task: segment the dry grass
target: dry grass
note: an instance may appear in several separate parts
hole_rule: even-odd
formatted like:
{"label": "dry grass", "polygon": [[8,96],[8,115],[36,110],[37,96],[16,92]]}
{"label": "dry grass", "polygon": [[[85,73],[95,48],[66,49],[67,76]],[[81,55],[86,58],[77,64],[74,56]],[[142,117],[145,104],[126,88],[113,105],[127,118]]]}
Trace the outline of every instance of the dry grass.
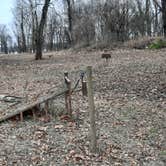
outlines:
{"label": "dry grass", "polygon": [[154,41],[161,39],[163,38],[161,37],[141,37],[137,39],[130,40],[124,43],[124,46],[128,48],[131,48],[134,49],[132,48],[137,49],[144,49],[151,45]]}

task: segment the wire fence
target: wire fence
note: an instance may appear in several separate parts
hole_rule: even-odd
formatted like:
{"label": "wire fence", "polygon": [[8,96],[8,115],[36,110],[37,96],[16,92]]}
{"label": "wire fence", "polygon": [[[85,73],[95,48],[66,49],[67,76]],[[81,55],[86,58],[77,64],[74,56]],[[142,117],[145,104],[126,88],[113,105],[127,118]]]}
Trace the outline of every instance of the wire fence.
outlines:
{"label": "wire fence", "polygon": [[[37,105],[39,105],[43,103],[48,103],[46,102],[52,101],[60,97],[64,97],[65,95],[65,103],[67,112],[73,111],[71,109],[71,95],[75,92],[81,91],[83,86],[80,89],[79,87],[80,83],[83,83],[84,78],[86,74],[86,71],[81,70],[79,73],[79,76],[78,76],[76,81],[72,87],[71,86],[71,81],[68,76],[68,73],[66,78],[66,76],[65,75],[64,80],[65,88],[60,88],[57,93],[57,87],[55,90],[51,88],[52,94],[47,96],[43,96],[37,99],[37,101],[31,103],[27,103],[24,101],[26,101],[25,97],[14,96],[10,95],[0,95],[0,101],[7,104],[8,106],[4,108],[3,107],[3,111],[0,111],[0,121],[3,121],[12,117],[25,111],[30,110]],[[10,107],[15,106],[14,110]],[[11,111],[6,111],[9,110]],[[70,87],[69,85],[70,83]]]}

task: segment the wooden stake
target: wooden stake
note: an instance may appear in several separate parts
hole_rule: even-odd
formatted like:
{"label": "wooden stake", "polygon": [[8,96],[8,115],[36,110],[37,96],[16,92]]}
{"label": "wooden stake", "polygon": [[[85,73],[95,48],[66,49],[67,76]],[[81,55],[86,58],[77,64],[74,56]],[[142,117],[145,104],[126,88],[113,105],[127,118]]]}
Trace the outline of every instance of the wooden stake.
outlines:
{"label": "wooden stake", "polygon": [[71,97],[72,91],[71,86],[71,82],[68,77],[68,72],[66,72],[64,73],[65,79],[65,83],[68,90],[66,91],[65,96],[65,102],[67,113],[70,115],[68,116],[72,116],[72,110]]}
{"label": "wooden stake", "polygon": [[[66,90],[65,95],[65,102],[66,112],[68,113],[69,108],[68,107],[68,92]],[[68,72],[65,72],[64,75],[64,80],[66,85],[67,85],[66,80],[67,77],[68,79]]]}
{"label": "wooden stake", "polygon": [[48,115],[48,108],[49,110],[48,100],[45,104],[45,110],[46,118]]}
{"label": "wooden stake", "polygon": [[86,81],[82,81],[82,94],[83,96],[87,96],[87,82]]}
{"label": "wooden stake", "polygon": [[36,117],[35,110],[33,107],[32,112],[34,121],[36,121]]}
{"label": "wooden stake", "polygon": [[23,122],[23,112],[20,112],[20,121]]}
{"label": "wooden stake", "polygon": [[82,90],[82,94],[83,96],[87,96],[87,83],[88,82],[84,81],[83,77],[81,77]]}
{"label": "wooden stake", "polygon": [[96,117],[95,113],[96,114],[94,102],[93,88],[92,77],[92,68],[93,67],[89,66],[87,68],[87,79],[88,83],[87,81],[88,85],[87,87],[88,89],[88,98],[89,108],[90,114],[89,112],[90,118],[90,137],[91,145],[90,143],[91,152],[95,153],[97,150],[97,143],[96,130],[95,115]]}
{"label": "wooden stake", "polygon": [[70,112],[68,112],[71,117],[72,115],[72,107],[71,104],[72,106],[71,101],[71,92],[72,94],[71,90],[72,92],[71,87],[71,82],[69,80],[68,85],[68,106],[69,110],[68,111]]}

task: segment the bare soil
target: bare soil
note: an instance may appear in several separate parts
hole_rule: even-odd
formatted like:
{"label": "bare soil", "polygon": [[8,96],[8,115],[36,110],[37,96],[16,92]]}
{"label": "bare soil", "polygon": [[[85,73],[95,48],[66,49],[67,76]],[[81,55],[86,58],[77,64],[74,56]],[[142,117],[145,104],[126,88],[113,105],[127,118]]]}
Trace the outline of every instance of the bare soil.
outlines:
{"label": "bare soil", "polygon": [[[10,120],[0,124],[0,165],[4,165],[11,166],[15,165],[24,166],[34,165],[67,166],[77,165],[108,166],[165,166],[166,162],[166,64],[166,49],[156,51],[144,50],[118,50],[112,51],[112,57],[108,64],[101,58],[101,52],[88,52],[84,51],[78,52],[66,51],[56,52],[44,55],[44,59],[40,61],[34,61],[33,55],[21,54],[23,55],[6,55],[0,56],[0,95],[2,94],[26,97],[26,103],[30,103],[63,87],[63,72],[68,71],[74,84],[79,77],[80,71],[85,70],[86,66],[93,65],[93,74],[95,98],[95,105],[97,113],[98,154],[93,154],[89,152],[89,130],[88,107],[87,98],[82,96],[81,91],[72,95],[72,107],[74,120],[70,120],[61,115],[46,117],[44,116],[38,117],[35,122],[32,117],[25,117],[24,123],[17,120]],[[55,100],[52,109],[55,113],[65,111],[64,98],[60,97]],[[0,101],[0,113],[9,110],[14,107],[6,102]],[[15,104],[14,108],[18,107]]]}

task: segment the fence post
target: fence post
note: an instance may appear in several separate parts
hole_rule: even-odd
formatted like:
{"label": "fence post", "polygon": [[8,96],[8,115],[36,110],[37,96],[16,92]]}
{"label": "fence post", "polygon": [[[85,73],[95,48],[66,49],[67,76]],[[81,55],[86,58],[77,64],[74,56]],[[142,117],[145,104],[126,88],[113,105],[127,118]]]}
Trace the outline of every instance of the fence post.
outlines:
{"label": "fence post", "polygon": [[23,116],[23,112],[20,112],[20,120],[22,123],[24,119]]}
{"label": "fence post", "polygon": [[35,110],[36,109],[32,108],[32,113],[34,121],[36,121],[36,117]]}
{"label": "fence post", "polygon": [[69,81],[68,84],[68,97],[69,111],[69,115],[72,116],[72,110],[71,97],[72,90],[71,89],[71,81]]}
{"label": "fence post", "polygon": [[82,94],[83,96],[87,96],[87,83],[88,82],[84,81],[83,77],[81,77],[82,90]]}
{"label": "fence post", "polygon": [[45,112],[46,118],[48,116],[49,106],[48,101],[46,101],[45,106],[44,110],[45,108]]}
{"label": "fence post", "polygon": [[[68,109],[69,111],[68,106],[68,95],[66,91],[65,94],[65,105],[67,113],[68,113]],[[66,86],[66,78],[65,80],[66,76],[68,79],[68,72],[65,72],[64,74],[64,78],[65,84]]]}
{"label": "fence post", "polygon": [[71,86],[71,82],[68,77],[68,72],[65,72],[64,75],[65,82],[67,89],[67,90],[65,94],[65,102],[67,113],[71,116],[72,116],[72,112],[71,101],[71,95],[72,91]]}
{"label": "fence post", "polygon": [[96,114],[94,102],[93,88],[92,77],[92,66],[88,66],[87,69],[87,79],[88,87],[87,85],[88,95],[89,111],[90,111],[89,116],[90,114],[90,137],[91,141],[90,139],[91,142],[90,147],[92,152],[95,153],[97,150],[97,144],[96,129],[96,125],[95,118]]}

